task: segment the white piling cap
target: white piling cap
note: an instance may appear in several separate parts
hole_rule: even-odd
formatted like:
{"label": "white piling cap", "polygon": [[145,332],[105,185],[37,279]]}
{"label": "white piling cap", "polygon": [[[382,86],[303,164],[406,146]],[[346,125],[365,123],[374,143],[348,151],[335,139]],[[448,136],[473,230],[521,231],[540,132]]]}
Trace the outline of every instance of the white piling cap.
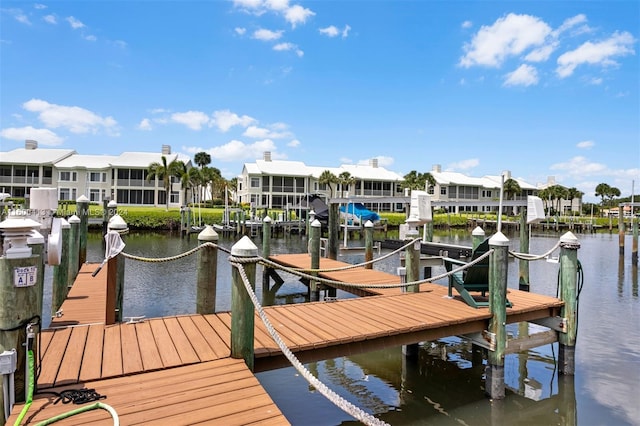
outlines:
{"label": "white piling cap", "polygon": [[255,245],[249,237],[245,235],[236,243],[232,246],[231,251],[231,256],[244,257],[250,257],[257,256],[258,250],[257,246]]}
{"label": "white piling cap", "polygon": [[117,202],[114,200],[112,200],[108,202],[107,206],[108,208],[112,208],[117,207]]}
{"label": "white piling cap", "polygon": [[81,223],[81,222],[80,218],[76,215],[75,214],[71,216],[68,221],[71,224],[77,224]]}
{"label": "white piling cap", "polygon": [[472,231],[472,236],[482,236],[486,235],[485,230],[478,226]]}
{"label": "white piling cap", "polygon": [[109,220],[108,225],[108,229],[115,230],[124,230],[128,228],[127,224],[124,220],[119,214],[116,214]]}
{"label": "white piling cap", "polygon": [[70,229],[70,227],[71,227],[69,223],[66,219],[62,218],[60,220],[60,225],[61,229]]}
{"label": "white piling cap", "polygon": [[568,231],[560,237],[560,242],[563,243],[575,244],[580,243],[578,239],[572,232]]}
{"label": "white piling cap", "polygon": [[369,220],[367,220],[364,225],[365,228],[373,228],[374,226],[374,224]]}
{"label": "white piling cap", "polygon": [[509,239],[500,231],[495,234],[489,239],[489,244],[495,246],[508,246],[509,244]]}
{"label": "white piling cap", "polygon": [[321,223],[318,219],[314,219],[314,220],[311,224],[312,227],[316,227],[317,228],[321,227]]}
{"label": "white piling cap", "polygon": [[217,232],[215,231],[213,227],[209,225],[205,225],[204,229],[198,234],[198,240],[201,241],[218,241],[219,237]]}
{"label": "white piling cap", "polygon": [[263,220],[263,222],[270,223],[272,222],[272,220],[267,214]]}
{"label": "white piling cap", "polygon": [[81,195],[76,199],[76,203],[87,202],[89,202],[89,200],[85,195]]}
{"label": "white piling cap", "polygon": [[39,232],[36,230],[32,230],[31,232],[31,236],[27,238],[27,244],[31,245],[38,244],[44,244],[45,240],[44,241],[44,236]]}

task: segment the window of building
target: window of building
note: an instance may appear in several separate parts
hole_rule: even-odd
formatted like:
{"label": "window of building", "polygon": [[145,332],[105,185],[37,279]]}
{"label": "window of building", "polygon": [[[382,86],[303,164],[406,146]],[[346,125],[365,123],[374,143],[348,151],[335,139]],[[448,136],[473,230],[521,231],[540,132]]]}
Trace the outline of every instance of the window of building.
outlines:
{"label": "window of building", "polygon": [[143,193],[143,204],[152,205],[154,204],[154,191],[152,190],[144,190]]}
{"label": "window of building", "polygon": [[269,177],[270,176],[263,176],[262,179],[262,191],[265,192],[270,192]]}
{"label": "window of building", "polygon": [[77,180],[77,172],[65,171],[60,171],[59,176],[59,180],[62,181],[69,181],[76,182]]}
{"label": "window of building", "polygon": [[170,194],[170,203],[179,203],[179,192],[175,191],[172,191]]}
{"label": "window of building", "polygon": [[106,182],[106,173],[104,172],[90,172],[88,173],[89,177],[89,181],[92,182]]}
{"label": "window of building", "polygon": [[166,204],[167,196],[166,191],[162,190],[161,190],[159,191],[158,192],[158,204],[160,205],[164,205]]}
{"label": "window of building", "polygon": [[253,188],[259,188],[260,186],[260,178],[258,177],[251,177],[250,180],[250,187]]}
{"label": "window of building", "polygon": [[443,186],[441,186],[440,189],[440,195],[446,196],[447,194],[447,187]]}
{"label": "window of building", "polygon": [[77,198],[76,195],[76,189],[74,188],[60,188],[59,191],[59,200],[74,200]]}
{"label": "window of building", "polygon": [[132,204],[142,204],[142,199],[143,201],[142,194],[142,190],[130,190],[129,195],[129,203]]}
{"label": "window of building", "polygon": [[52,175],[53,169],[52,167],[44,166],[43,169],[43,176],[42,183],[45,184],[51,184],[52,182]]}
{"label": "window of building", "polygon": [[100,202],[101,200],[100,196],[101,192],[100,189],[90,189],[89,192],[89,200],[93,202]]}

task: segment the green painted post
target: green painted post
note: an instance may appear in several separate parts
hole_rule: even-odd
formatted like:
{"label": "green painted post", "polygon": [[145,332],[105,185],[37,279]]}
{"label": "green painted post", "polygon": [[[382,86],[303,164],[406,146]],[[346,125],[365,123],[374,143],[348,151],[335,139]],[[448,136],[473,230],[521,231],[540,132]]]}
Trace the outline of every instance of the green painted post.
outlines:
{"label": "green painted post", "polygon": [[481,227],[477,226],[472,232],[472,247],[474,250],[485,240],[486,236],[485,232]]}
{"label": "green painted post", "polygon": [[[33,254],[33,249],[27,246],[18,248],[17,245],[6,251],[0,259],[0,352],[16,350],[17,368],[14,374],[15,384],[10,398],[14,398],[18,403],[25,400],[26,351],[25,344],[27,335],[26,328],[28,323],[36,321],[29,319],[42,314],[42,308],[43,280],[40,272],[44,269],[43,255]],[[30,219],[8,219],[0,223],[0,230],[11,229],[13,225],[19,222],[33,228],[39,227],[38,223]],[[0,380],[0,423],[4,422],[5,416],[5,392],[8,396],[12,389],[4,389],[5,382]],[[32,344],[37,354],[37,338]],[[37,327],[34,332],[39,331]]]}
{"label": "green painted post", "polygon": [[562,317],[566,319],[566,333],[559,333],[559,351],[558,368],[560,374],[569,375],[574,375],[575,371],[575,348],[577,333],[578,304],[577,300],[578,292],[577,284],[578,260],[577,251],[580,247],[580,243],[573,233],[567,232],[560,238],[560,290],[561,298],[564,303],[561,312]]}
{"label": "green painted post", "polygon": [[[519,249],[521,253],[529,253],[529,236],[527,220],[527,207],[523,207],[520,216],[520,245]],[[529,260],[518,259],[519,271],[519,290],[525,291],[529,292],[530,288]]]}
{"label": "green painted post", "polygon": [[[310,227],[311,238],[310,243],[311,269],[319,269],[320,265],[320,244],[321,224],[318,220],[314,220]],[[309,283],[309,301],[319,301],[319,282],[312,280]],[[312,272],[311,275],[318,276],[317,272]]]}
{"label": "green painted post", "polygon": [[327,257],[334,260],[337,259],[338,250],[339,246],[339,233],[340,223],[339,207],[337,203],[330,203],[329,208],[329,220],[328,243],[328,253]]}
{"label": "green painted post", "polygon": [[86,261],[87,244],[88,230],[89,208],[89,200],[86,196],[82,195],[76,199],[77,213],[80,219],[79,246],[78,245],[79,253],[78,261],[80,269]]}
{"label": "green painted post", "polygon": [[102,235],[105,235],[107,231],[109,218],[109,199],[105,198],[102,203],[103,209],[102,214],[103,212],[102,219]]}
{"label": "green painted post", "polygon": [[[365,241],[365,262],[369,262],[373,260],[373,241],[374,225],[369,219],[364,225]],[[373,269],[373,264],[369,263],[365,265],[365,269]]]}
{"label": "green painted post", "polygon": [[485,392],[493,399],[503,399],[505,395],[504,368],[504,361],[506,345],[506,299],[508,268],[508,248],[509,241],[501,232],[497,232],[489,239],[489,246],[493,251],[489,259],[489,309],[491,316],[488,330],[494,338],[495,349],[489,351],[486,369],[486,377]]}
{"label": "green painted post", "polygon": [[[420,253],[421,245],[420,241],[417,241],[413,244],[408,246],[405,250],[405,256],[406,278],[407,282],[419,281],[419,273]],[[405,243],[411,240],[413,240],[419,237],[419,233],[414,227],[410,225],[410,228],[406,235]],[[415,284],[406,287],[406,291],[416,293],[420,291],[419,284]]]}
{"label": "green painted post", "polygon": [[[210,314],[215,313],[217,282],[217,266],[218,248],[216,247],[209,246],[201,248],[198,252],[197,281],[196,308],[196,313],[201,314]],[[198,240],[200,244],[211,243],[217,244],[219,238],[212,226],[206,225],[204,229],[198,234]]]}
{"label": "green painted post", "polygon": [[69,242],[69,262],[68,283],[68,287],[72,287],[73,284],[80,268],[79,261],[79,243],[80,227],[81,221],[79,217],[73,214],[68,220],[70,225]]}
{"label": "green painted post", "polygon": [[61,259],[60,264],[53,267],[52,301],[51,306],[51,313],[52,317],[55,317],[57,312],[66,298],[68,293],[69,283],[69,263],[70,225],[66,220],[62,219],[61,226]]}
{"label": "green painted post", "polygon": [[[37,231],[33,231],[31,236],[28,240],[28,245],[32,250],[32,254],[40,257],[43,263],[43,267],[38,268],[38,281],[44,283],[45,271],[45,263],[44,259],[45,251],[45,240],[44,236]],[[43,300],[43,292],[40,292],[38,302],[36,309],[40,316],[42,312]]]}
{"label": "green painted post", "polygon": [[[254,324],[255,320],[253,304],[246,289],[239,271],[236,267],[232,267],[232,290],[231,347],[231,356],[234,358],[243,358],[246,364],[252,372],[254,368]],[[258,251],[256,247],[249,237],[243,236],[231,249],[231,256],[239,259],[248,258],[257,258]],[[250,263],[241,263],[243,268],[249,281],[251,289],[255,292],[256,265],[255,261]]]}

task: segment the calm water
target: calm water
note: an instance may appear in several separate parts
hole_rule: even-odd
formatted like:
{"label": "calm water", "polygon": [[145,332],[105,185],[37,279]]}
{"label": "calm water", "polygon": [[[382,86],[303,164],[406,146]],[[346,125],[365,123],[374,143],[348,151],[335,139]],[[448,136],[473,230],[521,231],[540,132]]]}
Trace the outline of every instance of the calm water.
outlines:
{"label": "calm water", "polygon": [[[440,425],[640,425],[640,303],[638,293],[638,270],[631,265],[631,237],[627,236],[624,259],[618,255],[618,235],[602,234],[576,234],[581,244],[578,255],[584,270],[585,283],[579,302],[579,323],[575,377],[558,377],[556,368],[557,344],[544,346],[520,354],[508,355],[505,361],[506,399],[501,402],[492,402],[484,396],[483,366],[472,362],[471,346],[460,338],[450,338],[421,344],[418,361],[405,361],[399,347],[375,352],[311,363],[306,366],[331,388],[345,398],[393,425],[433,424]],[[155,264],[127,260],[124,316],[145,315],[149,317],[193,313],[195,309],[195,255],[174,262]],[[318,393],[291,367],[257,374],[258,378],[291,423],[297,425],[343,425],[358,424]],[[196,238],[182,239],[176,234],[132,233],[126,237],[127,253],[152,257],[163,257],[181,253],[196,245]],[[556,295],[558,264],[536,260],[530,264],[531,291],[549,295]],[[219,252],[217,311],[230,310],[230,270],[225,253]],[[275,297],[275,303],[296,303],[306,300],[306,287],[291,276],[284,275],[286,282]],[[304,239],[293,237],[274,240],[271,253],[302,252],[306,244]],[[536,235],[531,238],[531,253],[542,254],[555,245],[560,234]],[[436,233],[434,241],[471,246],[468,232]],[[99,262],[102,256],[100,236],[91,235],[88,246],[88,261]],[[517,288],[518,262],[509,262],[509,287]],[[399,264],[396,257],[374,267],[393,273]],[[363,256],[351,253],[338,259],[354,263],[363,261]],[[50,300],[51,275],[49,270],[44,301]],[[512,250],[519,250],[517,236],[509,236]],[[235,242],[231,239],[221,239],[220,244],[228,248]],[[509,333],[518,334],[519,325],[509,327]],[[434,267],[433,275],[445,271]],[[258,283],[258,296],[263,297]],[[351,297],[342,292],[339,297]]]}

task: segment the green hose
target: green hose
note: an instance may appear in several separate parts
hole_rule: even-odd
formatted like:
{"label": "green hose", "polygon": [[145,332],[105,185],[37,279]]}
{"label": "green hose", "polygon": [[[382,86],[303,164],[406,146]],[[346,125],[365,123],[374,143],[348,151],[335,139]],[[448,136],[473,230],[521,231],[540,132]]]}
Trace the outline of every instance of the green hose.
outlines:
{"label": "green hose", "polygon": [[96,402],[96,403],[73,410],[67,412],[38,423],[36,426],[41,426],[48,425],[72,416],[88,411],[99,408],[108,411],[114,419],[114,426],[119,426],[119,418],[114,408],[108,405],[100,402]]}
{"label": "green hose", "polygon": [[[119,419],[117,413],[114,408],[104,403],[96,402],[96,403],[73,410],[67,412],[38,423],[36,426],[41,426],[48,425],[72,416],[88,411],[99,408],[108,411],[114,419],[114,426],[119,426]],[[13,426],[19,426],[24,418],[31,405],[33,400],[35,369],[35,360],[33,351],[31,348],[27,353],[28,358],[29,376],[28,391],[26,403]]]}
{"label": "green hose", "polygon": [[26,403],[16,421],[13,426],[19,426],[24,418],[32,403],[33,398],[34,384],[35,363],[34,359],[33,350],[29,349],[27,353],[28,358],[29,376],[28,391]]}

